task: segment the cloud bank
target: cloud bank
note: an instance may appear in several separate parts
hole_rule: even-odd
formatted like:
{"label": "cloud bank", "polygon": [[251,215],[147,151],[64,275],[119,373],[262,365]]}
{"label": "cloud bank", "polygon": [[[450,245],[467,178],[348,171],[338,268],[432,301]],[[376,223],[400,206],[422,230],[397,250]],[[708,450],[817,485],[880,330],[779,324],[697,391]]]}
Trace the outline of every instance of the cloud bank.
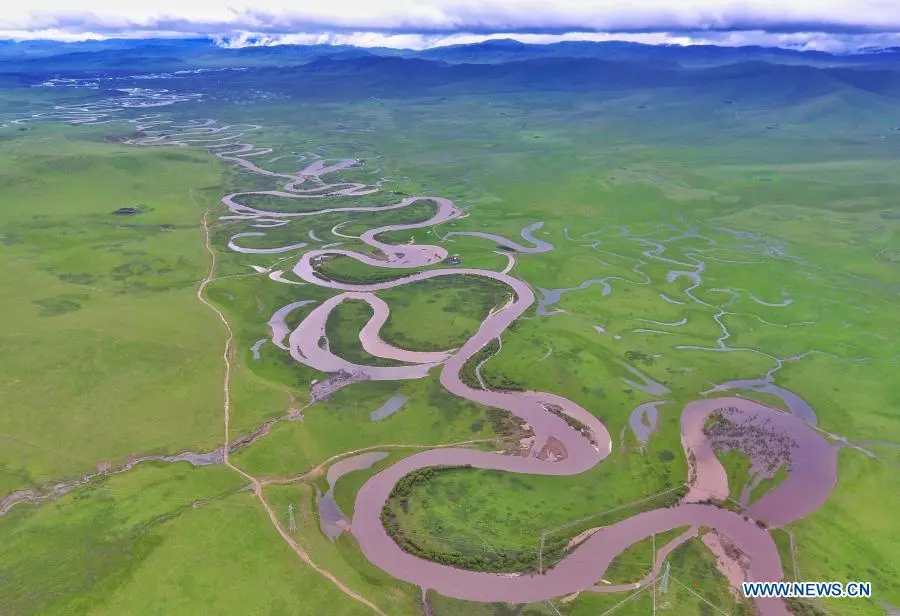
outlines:
{"label": "cloud bank", "polygon": [[488,40],[509,39],[531,44],[547,44],[568,41],[585,41],[598,42],[621,41],[655,45],[697,45],[778,47],[806,51],[820,51],[838,54],[900,46],[900,33],[852,34],[816,32],[772,33],[761,31],[714,32],[707,31],[678,33],[656,32],[635,33],[627,32],[572,32],[556,34],[502,33],[486,34],[456,33],[447,35],[389,34],[378,32],[266,34],[255,32],[242,32],[224,36],[212,36],[221,47],[236,48],[255,46],[298,45],[346,45],[365,48],[372,47],[419,50],[452,45],[480,43]]}
{"label": "cloud bank", "polygon": [[872,45],[895,45],[900,38],[900,7],[897,0],[659,0],[281,0],[84,0],[31,0],[26,3],[8,4],[0,14],[0,38],[25,39],[83,40],[114,37],[211,36],[234,45],[248,44],[311,43],[421,48],[445,44],[472,42],[500,36],[530,42],[553,42],[559,40],[630,40],[655,43],[755,44],[831,50]]}

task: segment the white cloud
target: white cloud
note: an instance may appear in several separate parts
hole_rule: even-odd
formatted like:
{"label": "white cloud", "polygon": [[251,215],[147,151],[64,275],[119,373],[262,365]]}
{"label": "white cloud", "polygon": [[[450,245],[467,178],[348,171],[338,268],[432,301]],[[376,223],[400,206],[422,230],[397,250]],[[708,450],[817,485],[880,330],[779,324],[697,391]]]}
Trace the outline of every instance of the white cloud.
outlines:
{"label": "white cloud", "polygon": [[324,0],[150,0],[83,0],[74,6],[71,0],[31,0],[26,3],[7,3],[0,15],[0,30],[14,31],[59,30],[70,32],[92,32],[148,30],[169,30],[212,33],[239,30],[282,33],[333,31],[447,32],[560,31],[583,30],[606,31],[659,31],[716,29],[811,30],[836,31],[861,28],[883,31],[900,31],[900,11],[895,0],[689,0]]}
{"label": "white cloud", "polygon": [[853,35],[816,32],[772,33],[761,31],[736,31],[732,32],[667,33],[661,32],[633,33],[621,32],[617,33],[573,32],[558,34],[496,33],[484,35],[480,34],[460,33],[446,35],[394,34],[377,32],[273,34],[242,32],[214,38],[219,45],[229,48],[286,45],[347,45],[359,47],[378,47],[419,50],[452,45],[479,43],[487,40],[510,39],[532,44],[547,44],[565,41],[590,41],[594,42],[623,41],[655,45],[659,44],[678,45],[759,46],[842,53],[857,51],[863,48],[900,46],[900,33]]}
{"label": "white cloud", "polygon": [[113,33],[107,32],[97,32],[74,29],[49,28],[37,30],[0,30],[0,40],[26,41],[47,40],[66,42],[100,41],[112,38],[123,39],[168,38],[183,38],[187,36],[205,36],[194,33],[179,31],[126,31]]}
{"label": "white cloud", "polygon": [[524,42],[547,43],[562,40],[624,40],[648,43],[788,46],[841,52],[871,45],[895,45],[900,43],[900,0],[738,0],[158,0],[81,0],[74,9],[71,0],[30,0],[26,3],[7,3],[0,15],[0,38],[21,40],[46,39],[69,41],[115,37],[212,36],[232,47],[253,44],[343,44],[417,49],[497,38],[515,38]]}

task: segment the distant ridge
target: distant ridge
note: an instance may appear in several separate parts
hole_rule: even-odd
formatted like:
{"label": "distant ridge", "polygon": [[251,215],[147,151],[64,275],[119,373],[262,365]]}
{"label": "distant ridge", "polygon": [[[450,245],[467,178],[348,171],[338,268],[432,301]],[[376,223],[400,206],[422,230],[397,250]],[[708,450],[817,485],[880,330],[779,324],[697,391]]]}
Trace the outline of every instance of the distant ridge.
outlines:
{"label": "distant ridge", "polygon": [[[240,96],[240,92],[265,90],[266,94],[300,100],[357,100],[368,97],[380,99],[405,98],[432,98],[439,100],[460,95],[523,92],[574,92],[604,98],[633,98],[635,108],[652,115],[653,106],[662,100],[695,101],[701,108],[725,110],[736,104],[734,109],[791,107],[836,96],[854,100],[854,106],[879,105],[886,100],[900,101],[900,69],[874,64],[863,69],[845,66],[822,67],[751,60],[711,66],[690,66],[654,60],[611,60],[592,58],[539,58],[500,63],[449,63],[432,59],[373,55],[343,56],[348,50],[340,50],[337,55],[317,57],[296,65],[258,66],[255,70],[195,72],[188,77],[173,73],[157,73],[152,81],[123,78],[99,83],[110,90],[132,84],[204,93],[211,98]],[[38,84],[42,78],[31,71],[1,75],[2,81],[24,84]],[[105,75],[129,75],[118,68],[101,71]],[[97,71],[84,71],[85,77]]]}
{"label": "distant ridge", "polygon": [[743,46],[739,47],[706,45],[653,45],[631,42],[612,41],[608,42],[566,41],[543,45],[526,44],[501,38],[502,44],[494,45],[497,41],[434,48],[418,52],[410,52],[405,55],[433,58],[455,63],[472,62],[495,62],[514,61],[513,54],[519,59],[543,57],[577,57],[638,60],[657,59],[693,65],[715,65],[755,59],[783,63],[829,65],[849,63],[870,62],[874,54],[894,55],[896,61],[900,62],[900,52],[895,48],[855,54],[833,54],[821,51],[808,51],[756,46]]}
{"label": "distant ridge", "polygon": [[736,47],[705,45],[652,45],[630,42],[566,41],[543,45],[524,43],[511,39],[495,39],[477,43],[432,48],[420,51],[382,48],[363,48],[344,45],[291,45],[223,47],[206,38],[191,39],[156,39],[134,40],[116,39],[70,43],[43,41],[10,42],[0,40],[0,57],[4,71],[24,70],[61,71],[75,64],[84,69],[120,68],[131,64],[133,69],[164,70],[187,67],[237,67],[301,65],[322,58],[390,57],[411,58],[457,64],[500,64],[529,60],[557,58],[582,59],[587,58],[614,61],[657,61],[696,67],[723,65],[751,61],[819,66],[874,64],[900,65],[900,47],[868,48],[864,53],[844,54],[754,46]]}
{"label": "distant ridge", "polygon": [[[161,39],[134,41],[113,40],[66,45],[43,42],[25,43],[0,43],[0,80],[8,84],[36,85],[56,77],[111,77],[134,80],[133,85],[173,88],[207,88],[213,97],[226,86],[258,88],[257,75],[265,76],[266,90],[293,97],[341,97],[363,93],[370,96],[441,96],[448,93],[559,90],[603,92],[678,90],[685,96],[703,96],[712,100],[794,104],[835,93],[900,98],[900,50],[889,49],[867,54],[839,55],[757,47],[659,46],[622,42],[564,42],[547,45],[533,45],[505,39],[419,51],[320,45],[296,45],[223,48],[206,39],[175,40]],[[255,71],[193,74],[188,83],[184,75],[194,69],[251,68]],[[122,87],[122,81],[105,81],[103,86]]]}

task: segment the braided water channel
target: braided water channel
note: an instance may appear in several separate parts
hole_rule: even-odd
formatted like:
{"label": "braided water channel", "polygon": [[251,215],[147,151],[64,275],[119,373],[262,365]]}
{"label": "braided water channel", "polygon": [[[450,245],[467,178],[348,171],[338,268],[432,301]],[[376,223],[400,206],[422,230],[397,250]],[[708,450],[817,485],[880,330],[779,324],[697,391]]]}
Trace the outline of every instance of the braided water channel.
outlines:
{"label": "braided water channel", "polygon": [[[243,197],[258,195],[288,199],[364,196],[379,192],[379,186],[351,182],[327,183],[322,177],[355,166],[358,161],[316,159],[296,173],[280,173],[258,166],[249,159],[273,152],[242,141],[244,133],[260,128],[250,124],[218,126],[210,119],[177,124],[146,115],[133,119],[138,135],[126,142],[140,146],[199,146],[250,172],[284,180],[283,189],[232,193],[221,199],[230,212],[221,219],[244,222],[257,228],[287,224],[292,220],[326,213],[395,210],[428,200],[436,205],[435,215],[423,222],[382,226],[365,231],[358,239],[379,253],[379,258],[349,250],[324,247],[304,252],[290,270],[297,280],[285,278],[286,270],[256,269],[277,283],[311,284],[340,292],[311,311],[293,331],[274,327],[274,345],[287,349],[295,360],[323,372],[359,379],[392,380],[421,378],[439,368],[441,384],[448,392],[479,404],[502,409],[527,422],[534,432],[534,443],[527,455],[511,455],[461,448],[437,448],[413,454],[374,475],[358,490],[350,529],[366,559],[394,577],[458,599],[491,602],[527,603],[583,591],[602,592],[622,591],[627,587],[597,585],[612,560],[633,544],[652,535],[683,526],[692,527],[659,552],[652,577],[670,551],[706,526],[739,551],[744,580],[775,581],[784,577],[775,541],[764,527],[783,526],[812,512],[826,500],[836,481],[836,453],[819,432],[795,416],[744,398],[702,399],[687,405],[681,414],[682,444],[691,467],[690,490],[676,506],[642,512],[592,533],[552,568],[539,573],[497,574],[459,569],[408,554],[389,536],[380,517],[394,487],[404,476],[421,469],[450,465],[537,475],[571,476],[598,466],[613,450],[607,428],[590,411],[559,395],[535,391],[513,392],[470,388],[459,376],[466,362],[500,335],[536,301],[529,284],[506,273],[470,268],[436,268],[372,284],[349,284],[328,279],[318,273],[318,264],[331,257],[343,256],[377,268],[422,268],[441,264],[449,255],[442,246],[412,244],[392,245],[376,239],[385,232],[428,228],[464,215],[450,200],[435,196],[408,197],[395,204],[376,207],[350,205],[303,212],[264,210],[241,203]],[[508,286],[513,300],[487,316],[476,331],[460,348],[429,354],[397,348],[380,338],[380,330],[389,315],[389,307],[376,292],[443,276],[468,276],[490,279]],[[710,498],[723,500],[728,494],[727,477],[703,429],[708,418],[725,407],[733,423],[774,425],[792,444],[788,478],[742,515],[708,503]],[[364,349],[372,355],[407,363],[402,366],[378,367],[357,364],[337,356],[322,342],[329,315],[342,301],[366,301],[374,313],[359,335]],[[132,93],[133,105],[81,106],[35,117],[88,124],[105,122],[120,108],[161,105],[159,97],[149,98],[145,105]],[[789,615],[782,600],[756,600],[760,614]],[[270,249],[253,249],[255,253],[289,252],[306,248],[303,242]],[[272,316],[280,324],[299,301]],[[227,245],[233,250],[247,252],[233,240],[248,234],[236,234]],[[549,446],[563,455],[545,456]],[[553,249],[543,242],[533,252]],[[506,247],[519,245],[507,239]]]}

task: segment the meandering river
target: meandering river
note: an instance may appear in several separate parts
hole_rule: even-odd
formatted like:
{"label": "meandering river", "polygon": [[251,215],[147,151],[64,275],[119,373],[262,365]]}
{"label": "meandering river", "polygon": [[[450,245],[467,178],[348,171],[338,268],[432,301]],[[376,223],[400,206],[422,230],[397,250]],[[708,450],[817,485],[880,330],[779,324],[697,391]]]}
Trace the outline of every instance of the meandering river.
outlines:
{"label": "meandering river", "polygon": [[[340,292],[311,310],[293,330],[284,322],[289,313],[307,303],[302,298],[277,311],[269,321],[272,343],[288,350],[295,360],[327,373],[348,373],[357,378],[392,380],[421,378],[439,368],[441,384],[448,392],[479,404],[502,409],[525,421],[534,432],[534,443],[527,455],[511,455],[461,448],[438,448],[414,454],[373,475],[357,493],[350,529],[366,559],[392,576],[451,597],[475,601],[534,602],[582,591],[606,592],[622,588],[597,586],[613,559],[638,540],[682,526],[709,527],[742,554],[744,580],[777,581],[784,577],[776,545],[765,527],[784,525],[817,509],[828,496],[836,479],[836,452],[815,429],[802,420],[815,417],[810,408],[796,401],[797,417],[743,398],[702,399],[685,406],[681,418],[682,444],[691,467],[690,490],[676,506],[642,512],[594,532],[552,568],[538,574],[497,574],[464,570],[423,559],[403,551],[388,534],[381,521],[381,512],[397,482],[410,472],[445,464],[537,475],[566,476],[582,473],[601,463],[612,452],[612,441],[606,427],[592,412],[557,394],[534,391],[517,392],[470,388],[459,376],[464,364],[505,330],[536,302],[532,287],[509,273],[471,268],[437,267],[378,283],[354,284],[327,279],[317,269],[324,259],[342,256],[376,268],[422,268],[438,265],[449,256],[444,246],[421,244],[394,245],[377,239],[383,233],[430,227],[463,216],[451,200],[436,196],[409,197],[394,204],[372,207],[351,205],[298,212],[258,209],[241,201],[259,195],[288,199],[372,195],[380,186],[342,181],[330,184],[322,177],[358,166],[359,160],[318,159],[295,173],[281,173],[262,168],[249,159],[273,152],[242,141],[245,132],[259,128],[252,125],[217,126],[209,119],[176,125],[149,115],[133,119],[139,133],[128,142],[145,146],[201,146],[243,169],[284,181],[282,189],[233,193],[221,199],[230,212],[223,220],[244,222],[259,229],[285,221],[327,213],[396,210],[427,200],[436,205],[435,215],[421,223],[383,225],[364,232],[358,239],[371,249],[367,254],[345,249],[322,247],[302,253],[290,270],[299,281],[285,279],[282,269],[269,275],[273,283],[306,283]],[[486,316],[477,331],[459,348],[438,352],[419,352],[398,348],[381,339],[380,332],[389,315],[389,307],[376,292],[443,276],[470,276],[506,284],[514,296],[508,304]],[[794,442],[788,478],[750,507],[744,516],[708,503],[708,499],[728,497],[727,477],[702,429],[709,416],[724,406],[736,422],[766,421]],[[355,364],[330,352],[324,328],[331,310],[348,300],[367,302],[374,313],[359,335],[364,348],[369,354],[406,363],[402,366],[380,367]],[[59,109],[40,118],[66,120],[72,123],[101,123],[117,110],[116,105],[94,107],[86,105]],[[543,224],[537,222],[521,232],[532,248],[493,234],[457,231],[456,235],[479,236],[521,253],[540,253],[553,247],[530,234]],[[259,249],[241,246],[236,240],[253,236],[255,245],[265,244],[265,230],[234,234],[227,246],[235,251],[264,255],[303,250],[306,242]],[[781,600],[756,600],[757,607],[763,615],[790,615]],[[117,108],[152,106],[166,100],[177,102],[185,97],[132,96],[131,103]],[[692,536],[687,532],[660,551],[660,561],[678,543]],[[562,455],[546,456],[550,444]],[[696,272],[677,272],[681,275],[697,276]],[[641,426],[643,440],[650,431]],[[728,382],[723,389],[741,385]]]}

